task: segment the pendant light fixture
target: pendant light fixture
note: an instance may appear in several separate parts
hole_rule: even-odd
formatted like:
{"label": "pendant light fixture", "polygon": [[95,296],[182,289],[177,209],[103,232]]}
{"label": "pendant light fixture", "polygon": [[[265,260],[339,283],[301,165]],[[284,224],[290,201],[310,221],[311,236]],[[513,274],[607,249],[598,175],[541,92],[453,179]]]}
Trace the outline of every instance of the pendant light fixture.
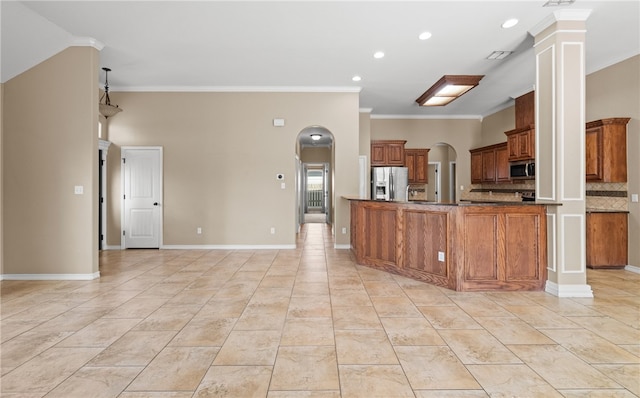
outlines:
{"label": "pendant light fixture", "polygon": [[111,117],[123,110],[117,106],[119,105],[112,105],[110,99],[109,95],[108,74],[111,70],[110,68],[104,67],[101,69],[105,71],[105,80],[104,93],[100,99],[99,104],[99,110],[100,114],[107,118]]}

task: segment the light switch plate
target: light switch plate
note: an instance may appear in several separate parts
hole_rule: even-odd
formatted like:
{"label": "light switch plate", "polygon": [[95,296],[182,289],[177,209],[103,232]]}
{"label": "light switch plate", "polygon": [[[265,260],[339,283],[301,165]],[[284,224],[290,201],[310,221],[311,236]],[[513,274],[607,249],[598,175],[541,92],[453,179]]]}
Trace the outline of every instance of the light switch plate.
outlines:
{"label": "light switch plate", "polygon": [[637,203],[639,200],[638,194],[632,194],[631,197],[631,201]]}
{"label": "light switch plate", "polygon": [[83,195],[84,191],[82,184],[74,187],[74,194],[77,195]]}

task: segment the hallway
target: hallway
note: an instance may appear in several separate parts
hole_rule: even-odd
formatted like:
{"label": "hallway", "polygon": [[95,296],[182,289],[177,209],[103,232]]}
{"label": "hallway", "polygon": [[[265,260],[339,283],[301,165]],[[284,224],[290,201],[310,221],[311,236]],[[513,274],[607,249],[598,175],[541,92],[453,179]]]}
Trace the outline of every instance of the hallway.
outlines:
{"label": "hallway", "polygon": [[635,397],[640,396],[640,275],[625,271],[588,271],[588,278],[596,296],[592,299],[561,299],[542,292],[459,293],[356,265],[349,250],[336,250],[326,224],[304,224],[296,250],[243,251],[239,250],[147,250],[101,251],[99,281],[1,281],[1,397],[172,397],[270,397],[364,397]]}

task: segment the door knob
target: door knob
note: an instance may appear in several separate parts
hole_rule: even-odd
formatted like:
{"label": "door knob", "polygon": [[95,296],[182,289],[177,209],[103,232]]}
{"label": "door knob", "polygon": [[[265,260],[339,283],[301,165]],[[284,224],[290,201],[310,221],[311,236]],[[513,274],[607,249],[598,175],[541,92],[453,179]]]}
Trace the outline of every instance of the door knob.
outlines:
{"label": "door knob", "polygon": [[154,202],[153,204],[154,206],[158,206],[159,205],[158,202]]}

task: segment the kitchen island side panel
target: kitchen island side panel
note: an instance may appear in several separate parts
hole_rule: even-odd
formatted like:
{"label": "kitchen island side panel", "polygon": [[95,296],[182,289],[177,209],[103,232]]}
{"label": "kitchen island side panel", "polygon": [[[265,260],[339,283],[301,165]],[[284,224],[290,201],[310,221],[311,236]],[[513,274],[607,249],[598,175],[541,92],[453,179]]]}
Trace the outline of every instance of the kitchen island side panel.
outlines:
{"label": "kitchen island side panel", "polygon": [[543,290],[546,280],[546,209],[544,205],[496,204],[441,204],[352,200],[354,241],[353,249],[358,263],[425,282],[460,291],[525,290]]}

